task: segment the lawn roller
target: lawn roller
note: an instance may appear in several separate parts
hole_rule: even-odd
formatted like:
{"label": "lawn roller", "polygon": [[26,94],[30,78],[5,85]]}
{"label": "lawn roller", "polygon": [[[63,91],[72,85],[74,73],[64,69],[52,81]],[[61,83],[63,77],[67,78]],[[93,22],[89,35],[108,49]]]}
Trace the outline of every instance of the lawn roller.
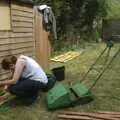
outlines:
{"label": "lawn roller", "polygon": [[[48,109],[51,109],[52,110],[60,108],[73,106],[79,104],[83,104],[88,103],[93,100],[94,100],[94,96],[91,91],[92,89],[96,84],[100,78],[106,70],[111,63],[115,58],[120,51],[120,48],[109,61],[108,63],[108,57],[111,49],[113,45],[113,43],[112,42],[108,42],[107,46],[106,47],[101,53],[94,63],[89,69],[85,75],[84,75],[82,80],[79,83],[69,86],[66,85],[66,86],[60,83],[59,83],[54,87],[47,93],[47,98],[46,100]],[[95,66],[97,62],[105,52],[107,49],[107,54],[105,58],[105,62],[103,63],[105,63],[102,69],[99,74],[95,80],[95,81],[90,88],[87,88],[83,83],[86,77],[93,68],[94,70],[94,66]]]}

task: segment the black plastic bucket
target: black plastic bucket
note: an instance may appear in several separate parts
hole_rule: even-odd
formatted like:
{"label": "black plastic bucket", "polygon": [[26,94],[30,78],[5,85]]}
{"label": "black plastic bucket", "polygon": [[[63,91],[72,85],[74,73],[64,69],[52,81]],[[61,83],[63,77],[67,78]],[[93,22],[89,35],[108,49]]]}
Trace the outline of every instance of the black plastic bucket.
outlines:
{"label": "black plastic bucket", "polygon": [[56,80],[61,81],[65,79],[65,66],[61,66],[61,67],[54,68],[53,67],[52,72],[56,78]]}

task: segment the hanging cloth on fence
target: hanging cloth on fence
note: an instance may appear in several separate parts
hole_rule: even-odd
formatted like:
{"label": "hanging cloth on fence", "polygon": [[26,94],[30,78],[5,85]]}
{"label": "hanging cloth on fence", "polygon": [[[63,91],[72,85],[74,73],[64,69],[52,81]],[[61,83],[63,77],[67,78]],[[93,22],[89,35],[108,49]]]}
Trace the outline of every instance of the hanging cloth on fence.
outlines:
{"label": "hanging cloth on fence", "polygon": [[40,5],[38,8],[43,15],[43,22],[44,28],[47,32],[50,31],[51,31],[51,28],[54,36],[54,39],[57,39],[56,24],[56,20],[53,12],[51,8],[52,7],[50,7],[46,5]]}

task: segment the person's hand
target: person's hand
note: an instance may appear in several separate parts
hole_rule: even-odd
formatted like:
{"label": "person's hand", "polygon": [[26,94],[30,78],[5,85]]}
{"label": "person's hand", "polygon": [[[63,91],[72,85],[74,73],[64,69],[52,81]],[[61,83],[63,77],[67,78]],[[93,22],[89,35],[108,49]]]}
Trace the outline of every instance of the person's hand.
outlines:
{"label": "person's hand", "polygon": [[0,87],[0,92],[7,91],[8,89],[8,85],[7,85]]}
{"label": "person's hand", "polygon": [[8,85],[5,85],[4,87],[4,91],[7,91],[8,89]]}

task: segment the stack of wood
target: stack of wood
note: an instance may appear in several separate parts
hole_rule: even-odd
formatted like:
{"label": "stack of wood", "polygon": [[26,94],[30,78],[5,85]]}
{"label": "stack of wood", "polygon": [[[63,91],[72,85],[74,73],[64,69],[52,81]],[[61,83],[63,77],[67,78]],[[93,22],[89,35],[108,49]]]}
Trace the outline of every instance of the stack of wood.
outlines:
{"label": "stack of wood", "polygon": [[59,112],[57,116],[58,120],[120,120],[120,112],[98,112],[90,113],[80,112],[66,111],[63,111]]}
{"label": "stack of wood", "polygon": [[79,56],[83,51],[82,50],[78,52],[72,51],[70,51],[61,55],[57,56],[54,57],[49,60],[51,60],[57,62],[63,62],[64,63],[73,59]]}

